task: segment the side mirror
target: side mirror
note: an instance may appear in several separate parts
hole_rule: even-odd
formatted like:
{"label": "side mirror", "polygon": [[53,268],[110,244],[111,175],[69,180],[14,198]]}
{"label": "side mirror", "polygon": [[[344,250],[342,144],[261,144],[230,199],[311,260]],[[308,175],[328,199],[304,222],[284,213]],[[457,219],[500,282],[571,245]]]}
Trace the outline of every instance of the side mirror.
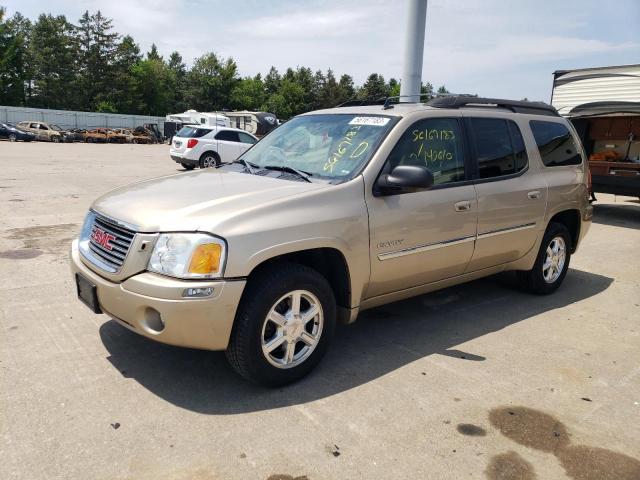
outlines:
{"label": "side mirror", "polygon": [[376,184],[375,194],[380,196],[414,192],[428,189],[432,187],[434,182],[433,174],[425,166],[409,165],[401,165],[396,167],[388,174],[384,174],[379,177]]}

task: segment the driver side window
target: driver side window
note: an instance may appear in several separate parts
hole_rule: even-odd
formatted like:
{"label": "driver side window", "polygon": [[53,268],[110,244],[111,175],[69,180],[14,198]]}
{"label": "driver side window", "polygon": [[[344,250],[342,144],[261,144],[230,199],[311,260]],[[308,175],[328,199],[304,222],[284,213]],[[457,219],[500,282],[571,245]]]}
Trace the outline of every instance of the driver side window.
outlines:
{"label": "driver side window", "polygon": [[417,122],[407,129],[390,154],[385,171],[389,172],[398,165],[415,165],[427,167],[434,175],[434,185],[446,184],[465,180],[464,154],[461,129],[457,118],[428,118]]}

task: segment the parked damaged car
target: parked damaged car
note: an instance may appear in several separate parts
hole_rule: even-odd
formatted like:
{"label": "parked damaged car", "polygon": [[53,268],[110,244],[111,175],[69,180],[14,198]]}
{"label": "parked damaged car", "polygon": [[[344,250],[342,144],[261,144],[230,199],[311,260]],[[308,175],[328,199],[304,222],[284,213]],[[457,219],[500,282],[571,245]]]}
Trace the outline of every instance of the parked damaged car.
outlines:
{"label": "parked damaged car", "polygon": [[0,123],[0,138],[5,138],[12,142],[18,141],[22,141],[29,142],[35,139],[35,135],[33,133],[27,132],[17,128],[13,124],[9,123]]}
{"label": "parked damaged car", "polygon": [[43,141],[49,141],[57,143],[68,141],[71,141],[67,131],[63,129],[59,126],[53,123],[49,123],[37,121],[22,121],[17,124],[18,129],[34,134],[36,140]]}

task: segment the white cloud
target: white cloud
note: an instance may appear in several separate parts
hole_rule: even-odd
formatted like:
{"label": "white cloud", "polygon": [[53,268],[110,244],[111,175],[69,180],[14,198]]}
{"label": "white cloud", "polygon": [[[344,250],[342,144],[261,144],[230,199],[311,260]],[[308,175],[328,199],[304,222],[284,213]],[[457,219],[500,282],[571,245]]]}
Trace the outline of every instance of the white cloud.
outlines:
{"label": "white cloud", "polygon": [[[235,58],[243,75],[266,73],[272,64],[281,70],[287,67],[303,66],[353,75],[357,83],[362,83],[370,72],[378,72],[387,77],[401,77],[404,48],[404,32],[406,21],[406,1],[360,0],[270,0],[247,0],[231,2],[219,0],[113,0],[108,3],[98,0],[62,0],[44,5],[39,0],[3,0],[11,13],[18,10],[33,18],[43,11],[65,14],[74,22],[84,10],[100,10],[113,19],[116,30],[122,34],[131,34],[145,51],[155,42],[166,57],[173,50],[179,50],[188,64],[207,51]],[[474,93],[548,98],[551,73],[555,68],[637,62],[640,48],[640,33],[636,24],[640,14],[640,3],[635,0],[621,0],[615,9],[606,7],[599,0],[541,0],[534,2],[506,0],[429,0],[424,68],[424,78],[437,85],[445,84],[452,90]]]}

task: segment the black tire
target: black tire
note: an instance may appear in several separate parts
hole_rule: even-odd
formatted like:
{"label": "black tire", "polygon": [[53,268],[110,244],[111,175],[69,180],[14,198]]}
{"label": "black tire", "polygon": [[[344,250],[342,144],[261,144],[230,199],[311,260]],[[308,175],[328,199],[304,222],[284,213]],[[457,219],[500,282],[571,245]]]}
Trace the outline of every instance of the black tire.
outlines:
{"label": "black tire", "polygon": [[[539,251],[534,265],[532,269],[528,271],[518,271],[517,274],[520,284],[524,289],[532,293],[540,295],[547,295],[556,291],[562,283],[568,271],[571,256],[572,246],[572,241],[571,236],[566,226],[560,223],[551,222],[547,228],[541,243]],[[547,250],[556,238],[560,238],[564,241],[565,255],[565,259],[559,274],[553,281],[547,281],[544,276],[543,266],[547,256]]]}
{"label": "black tire", "polygon": [[188,170],[192,170],[196,167],[193,165],[189,164],[181,163],[181,165],[184,169]]}
{"label": "black tire", "polygon": [[16,135],[12,133],[13,134],[9,134],[8,138],[10,142],[15,142],[17,140],[17,136]]}
{"label": "black tire", "polygon": [[52,137],[52,142],[55,143],[60,143],[61,140],[59,136],[56,135]]}
{"label": "black tire", "polygon": [[[232,367],[242,376],[253,383],[269,387],[275,387],[296,381],[308,374],[320,361],[325,354],[334,334],[336,321],[336,305],[333,292],[327,280],[317,271],[302,265],[282,262],[273,265],[256,274],[246,287],[236,314],[234,324],[226,354],[228,360]],[[324,318],[320,335],[318,341],[308,357],[295,366],[287,368],[276,367],[270,363],[262,349],[263,326],[271,309],[280,298],[296,290],[303,290],[311,293],[319,300]]]}
{"label": "black tire", "polygon": [[202,168],[217,167],[221,164],[219,155],[215,152],[210,152],[210,151],[202,154],[199,161],[199,167]]}

